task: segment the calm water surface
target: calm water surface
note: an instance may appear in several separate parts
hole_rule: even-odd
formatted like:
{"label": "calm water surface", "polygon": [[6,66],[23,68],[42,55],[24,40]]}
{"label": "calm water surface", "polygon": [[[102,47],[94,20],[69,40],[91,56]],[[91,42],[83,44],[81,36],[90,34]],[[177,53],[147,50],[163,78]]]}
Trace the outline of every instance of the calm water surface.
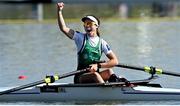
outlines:
{"label": "calm water surface", "polygon": [[[33,82],[40,80],[47,75],[61,74],[69,72],[76,70],[77,61],[76,60],[76,48],[73,41],[69,39],[59,31],[58,27],[56,23],[50,24],[0,24],[0,81],[0,86],[16,86]],[[179,57],[180,51],[179,43],[180,37],[180,21],[170,21],[168,22],[103,22],[101,28],[101,33],[103,38],[110,44],[112,49],[117,55],[119,61],[126,64],[142,66],[148,65],[149,66],[154,66],[162,68],[168,71],[180,72],[180,55]],[[145,104],[180,104],[180,102],[176,101],[162,101],[145,102],[141,101],[131,102],[111,101],[107,102],[101,101],[92,103],[82,102],[78,103],[74,102],[66,102],[44,103],[30,102],[0,103],[1,104],[11,104],[22,105],[26,104],[35,105],[41,104],[50,105],[57,104],[55,105],[81,104],[107,104],[120,105],[124,104],[128,105],[130,104],[134,105]],[[119,75],[122,75],[130,80],[137,79],[141,79],[149,77],[147,73],[134,70],[130,70],[117,68],[114,68],[114,72]],[[160,83],[164,87],[180,88],[180,78],[166,75],[161,75],[160,78],[152,82]],[[68,23],[68,27],[69,26],[74,29],[79,31],[83,31],[82,23]],[[73,77],[68,77],[57,82],[73,82]],[[17,78],[21,75],[27,76],[27,78],[23,80]],[[105,59],[104,55],[101,59]]]}

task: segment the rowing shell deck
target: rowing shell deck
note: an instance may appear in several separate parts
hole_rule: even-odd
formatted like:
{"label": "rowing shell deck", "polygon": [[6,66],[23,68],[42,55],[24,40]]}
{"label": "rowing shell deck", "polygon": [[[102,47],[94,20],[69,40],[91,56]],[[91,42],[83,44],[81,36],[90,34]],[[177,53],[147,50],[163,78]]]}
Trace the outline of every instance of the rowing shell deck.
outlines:
{"label": "rowing shell deck", "polygon": [[[101,100],[105,101],[106,100],[114,100],[125,101],[129,100],[134,101],[142,101],[171,100],[180,100],[180,89],[161,88],[159,84],[153,84],[150,86],[144,86],[140,85],[131,87],[124,86],[123,87],[121,83],[115,83],[95,84],[66,84],[56,83],[56,84],[45,86],[47,85],[41,85],[14,92],[8,94],[0,95],[0,101],[67,101],[71,100],[76,101],[86,101]],[[3,91],[10,88],[0,88],[2,92]]]}

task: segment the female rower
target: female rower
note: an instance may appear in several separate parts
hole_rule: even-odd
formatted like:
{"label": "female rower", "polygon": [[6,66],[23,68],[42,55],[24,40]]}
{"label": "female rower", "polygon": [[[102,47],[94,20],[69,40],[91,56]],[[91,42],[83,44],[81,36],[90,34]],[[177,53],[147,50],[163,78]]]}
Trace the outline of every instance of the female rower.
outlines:
{"label": "female rower", "polygon": [[[112,82],[117,81],[118,78],[117,77],[114,73],[111,68],[116,65],[118,64],[118,60],[116,56],[111,49],[107,42],[100,37],[99,31],[100,23],[99,19],[92,15],[88,15],[84,17],[81,19],[84,24],[85,33],[80,33],[82,32],[75,31],[66,26],[62,13],[62,11],[64,7],[64,3],[62,1],[61,3],[57,3],[58,20],[58,24],[60,29],[66,36],[75,41],[76,46],[77,48],[78,62],[78,66],[77,68],[78,70],[88,68],[89,66],[89,72],[81,74],[76,74],[74,78],[74,83],[104,83],[107,81]],[[105,54],[109,60],[107,62],[101,63],[95,63],[95,61],[99,61],[102,54],[102,53],[106,53]],[[108,68],[101,71],[96,71],[100,68]]]}

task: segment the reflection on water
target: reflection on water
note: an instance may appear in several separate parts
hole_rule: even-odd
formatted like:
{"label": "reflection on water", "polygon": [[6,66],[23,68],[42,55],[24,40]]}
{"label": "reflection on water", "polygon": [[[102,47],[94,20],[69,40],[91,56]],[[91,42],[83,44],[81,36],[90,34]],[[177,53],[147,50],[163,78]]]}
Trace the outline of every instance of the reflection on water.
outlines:
{"label": "reflection on water", "polygon": [[[1,61],[0,60],[2,75],[1,73],[1,78],[7,78],[9,83],[5,82],[1,82],[5,84],[5,85],[12,84],[12,85],[18,82],[20,83],[24,82],[17,80],[18,76],[22,74],[27,75],[28,79],[28,81],[34,81],[43,77],[47,74],[53,74],[62,72],[66,72],[60,70],[65,70],[69,71],[76,68],[71,68],[76,66],[72,63],[76,63],[75,59],[73,61],[73,57],[75,58],[75,56],[70,56],[75,54],[76,53],[71,52],[75,50],[72,43],[70,40],[61,35],[55,25],[51,25],[31,24],[27,25],[23,24],[25,25],[5,25],[1,25],[1,30],[4,32],[0,34],[1,44],[1,51],[0,55]],[[67,40],[68,44],[65,43]],[[66,63],[67,64],[63,64],[62,62]],[[17,82],[13,82],[12,80],[16,81]],[[64,54],[68,54],[69,55],[64,55]],[[63,67],[66,66],[66,68]],[[70,58],[68,59],[65,58]]]}
{"label": "reflection on water", "polygon": [[150,35],[150,31],[149,27],[151,27],[150,24],[152,23],[148,22],[142,22],[138,24],[137,23],[137,27],[139,34],[137,36],[137,43],[136,41],[137,45],[137,48],[140,58],[144,59],[143,58],[150,60],[148,59],[150,54],[152,50],[151,41],[150,41],[152,36]]}
{"label": "reflection on water", "polygon": [[[43,78],[47,75],[67,73],[76,69],[76,49],[73,41],[64,36],[59,30],[56,24],[1,24],[0,27],[0,69],[1,75],[0,73],[1,86],[13,86],[18,85],[25,84],[39,80]],[[178,72],[180,64],[180,56],[177,55],[180,54],[180,43],[178,40],[180,39],[179,32],[180,22],[176,21],[172,22],[103,22],[101,29],[102,37],[109,43],[116,54],[120,62],[128,64],[145,66],[143,65],[153,65],[165,69],[169,71],[174,71]],[[119,75],[125,76],[127,78],[131,80],[145,78],[149,76],[147,73],[135,71],[124,69],[114,68],[115,72]],[[166,76],[162,76],[154,82],[161,83],[164,87],[169,87],[180,88],[180,84],[176,81],[180,79],[176,77]],[[67,24],[76,30],[84,31],[80,23],[69,23]],[[61,82],[72,82],[73,77],[69,77],[58,81]],[[19,75],[23,75],[27,76],[27,79],[21,80],[17,79]]]}

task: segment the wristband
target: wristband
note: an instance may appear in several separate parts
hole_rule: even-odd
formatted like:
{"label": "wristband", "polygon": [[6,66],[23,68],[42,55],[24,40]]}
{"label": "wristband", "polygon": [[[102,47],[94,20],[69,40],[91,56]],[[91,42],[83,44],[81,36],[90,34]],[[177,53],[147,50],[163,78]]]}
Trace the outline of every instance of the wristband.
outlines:
{"label": "wristband", "polygon": [[99,62],[97,65],[98,68],[101,68],[101,64]]}

